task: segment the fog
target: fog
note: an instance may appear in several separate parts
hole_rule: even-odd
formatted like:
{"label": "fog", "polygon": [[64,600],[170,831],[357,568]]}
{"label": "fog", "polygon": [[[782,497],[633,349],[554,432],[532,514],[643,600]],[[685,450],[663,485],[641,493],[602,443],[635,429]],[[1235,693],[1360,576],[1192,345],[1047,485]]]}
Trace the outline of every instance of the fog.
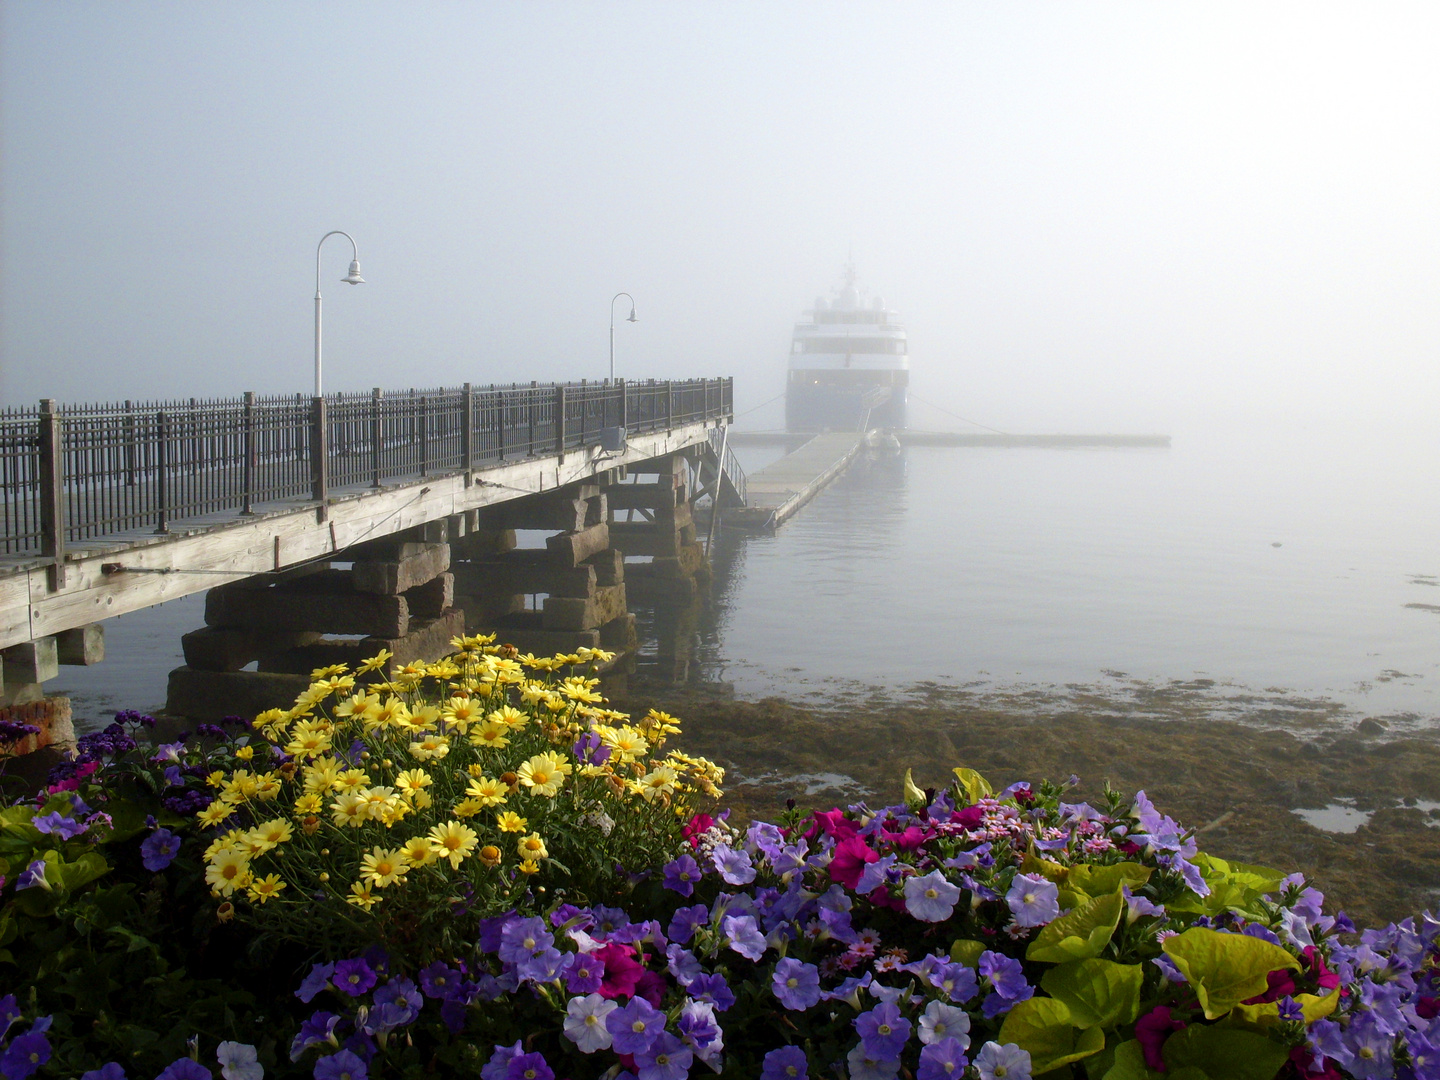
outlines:
{"label": "fog", "polygon": [[910,332],[915,427],[960,426],[925,403],[1007,430],[1166,430],[1210,416],[1410,423],[1440,407],[1440,9],[1433,4],[421,4],[116,4],[10,0],[3,6],[3,143],[0,147],[0,404],[310,390],[314,245],[331,228],[354,235],[367,285],[342,285],[350,250],[340,237],[324,248],[326,390],[605,377],[611,295],[632,292],[640,321],[616,324],[616,374],[630,378],[734,375],[745,424],[778,424],[786,358],[793,322],[854,258],[860,286],[897,308]]}

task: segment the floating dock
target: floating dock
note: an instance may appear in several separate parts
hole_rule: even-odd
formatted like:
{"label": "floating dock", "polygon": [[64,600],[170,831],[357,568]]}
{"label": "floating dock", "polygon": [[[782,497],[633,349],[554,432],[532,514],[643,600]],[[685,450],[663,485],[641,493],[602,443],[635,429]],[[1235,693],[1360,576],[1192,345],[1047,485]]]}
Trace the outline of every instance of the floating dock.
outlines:
{"label": "floating dock", "polygon": [[[724,511],[724,524],[760,530],[772,529],[783,523],[844,472],[866,444],[867,432],[831,432],[813,436],[782,458],[747,477],[747,506]],[[792,434],[787,436],[792,441],[797,437]]]}

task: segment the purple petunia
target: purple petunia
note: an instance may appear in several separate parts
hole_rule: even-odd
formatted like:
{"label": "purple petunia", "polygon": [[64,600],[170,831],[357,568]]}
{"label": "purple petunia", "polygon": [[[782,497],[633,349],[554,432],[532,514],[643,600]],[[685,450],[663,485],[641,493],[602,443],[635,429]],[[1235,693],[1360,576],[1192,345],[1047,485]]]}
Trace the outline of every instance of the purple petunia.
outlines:
{"label": "purple petunia", "polygon": [[777,962],[772,979],[772,989],[776,997],[788,1010],[802,1011],[819,1003],[821,996],[819,972],[816,966],[788,957]]}
{"label": "purple petunia", "polygon": [[15,891],[22,891],[30,888],[39,887],[49,891],[53,891],[52,887],[46,877],[46,862],[42,859],[34,859],[16,879]]}
{"label": "purple petunia", "polygon": [[48,814],[34,817],[31,824],[41,833],[58,835],[65,840],[73,839],[86,831],[87,826],[56,811]]}
{"label": "purple petunia", "polygon": [[626,1005],[611,1012],[605,1018],[606,1028],[612,1038],[612,1048],[616,1054],[636,1054],[647,1050],[658,1034],[665,1029],[665,1014],[659,1011],[643,998],[637,996],[632,998]]}
{"label": "purple petunia", "polygon": [[760,1080],[806,1080],[808,1064],[804,1050],[795,1046],[786,1046],[768,1052],[764,1058]]}
{"label": "purple petunia", "polygon": [[593,954],[577,952],[565,976],[567,990],[572,994],[584,995],[597,992],[603,983],[605,972],[605,962]]}
{"label": "purple petunia", "polygon": [[900,1060],[878,1058],[866,1049],[865,1044],[861,1042],[852,1049],[847,1056],[848,1076],[850,1080],[894,1080],[900,1069]]}
{"label": "purple petunia", "polygon": [[513,920],[505,926],[500,935],[499,956],[504,961],[517,964],[554,945],[553,935],[546,929],[544,920],[538,917]]}
{"label": "purple petunia", "polygon": [[82,1074],[80,1080],[127,1080],[124,1068],[117,1062],[108,1062],[97,1069],[90,1070]]}
{"label": "purple petunia", "polygon": [[942,922],[949,919],[961,894],[961,890],[947,880],[938,869],[922,877],[912,877],[906,880],[904,888],[906,909],[912,917],[925,922]]}
{"label": "purple petunia", "polygon": [[733,885],[743,885],[755,881],[755,872],[749,854],[743,850],[737,850],[721,844],[715,848],[711,854],[711,859],[715,869],[726,883]]}
{"label": "purple petunia", "polygon": [[1031,1058],[1029,1053],[1015,1044],[999,1044],[992,1041],[985,1044],[975,1058],[974,1063],[978,1070],[981,1080],[1031,1080]]}
{"label": "purple petunia", "polygon": [[663,886],[683,897],[688,897],[693,894],[695,883],[700,880],[702,873],[698,863],[688,854],[683,854],[663,868]]}
{"label": "purple petunia", "polygon": [[689,994],[694,1000],[711,1003],[717,1012],[724,1012],[733,1006],[736,1000],[723,975],[718,973],[702,975],[694,979],[687,988]]}
{"label": "purple petunia", "polygon": [[1034,990],[1026,981],[1020,961],[996,952],[987,950],[979,957],[978,970],[990,983],[993,992],[987,996],[982,1004],[982,1012],[990,1020],[1018,1003],[1033,996]]}
{"label": "purple petunia", "polygon": [[180,850],[182,842],[180,838],[167,829],[159,828],[141,844],[142,863],[147,871],[158,872],[168,868]]}
{"label": "purple petunia", "polygon": [[532,1052],[518,1055],[510,1059],[506,1067],[506,1080],[554,1080],[554,1073],[541,1053]]}
{"label": "purple petunia", "polygon": [[332,963],[318,964],[313,965],[309,973],[295,992],[295,996],[304,1003],[310,1003],[314,997],[328,986],[331,977],[336,969],[336,965]]}
{"label": "purple petunia", "polygon": [[364,1059],[349,1049],[343,1049],[334,1054],[320,1058],[314,1066],[313,1075],[316,1080],[368,1080],[368,1067]]}
{"label": "purple petunia", "polygon": [[412,981],[403,977],[394,977],[374,993],[373,1002],[363,1029],[372,1036],[411,1024],[418,1016],[423,1004],[423,998]]}
{"label": "purple petunia", "polygon": [[335,966],[332,980],[336,988],[353,997],[360,997],[374,987],[378,979],[376,972],[364,959],[356,958],[338,962]]}
{"label": "purple petunia", "polygon": [[922,1049],[916,1074],[916,1080],[958,1080],[965,1070],[968,1060],[965,1054],[965,1046],[955,1037],[946,1037],[931,1043]]}
{"label": "purple petunia", "polygon": [[458,972],[443,961],[437,960],[418,972],[418,980],[420,988],[425,996],[434,999],[443,1000],[449,997],[462,981]]}
{"label": "purple petunia", "polygon": [[740,916],[726,916],[722,918],[721,928],[729,948],[750,960],[759,960],[766,950],[765,936],[761,933],[754,917],[746,915]]}
{"label": "purple petunia", "polygon": [[1045,925],[1059,915],[1058,886],[1040,875],[1017,874],[1005,898],[1016,925],[1020,927],[1036,927]]}
{"label": "purple petunia", "polygon": [[188,1057],[175,1060],[157,1076],[155,1080],[213,1080],[213,1074],[210,1070]]}
{"label": "purple petunia", "polygon": [[660,1031],[647,1049],[634,1053],[639,1080],[684,1080],[687,1076],[694,1057],[693,1051],[678,1038],[668,1032]]}
{"label": "purple petunia", "polygon": [[338,1041],[335,1034],[336,1028],[341,1019],[338,1014],[324,1011],[317,1011],[304,1021],[299,1032],[292,1041],[290,1049],[290,1061],[297,1061],[311,1047],[325,1043],[338,1047]]}
{"label": "purple petunia", "polygon": [[8,1080],[25,1080],[50,1059],[51,1048],[48,1040],[43,1033],[33,1029],[13,1040],[0,1058],[0,1070]]}
{"label": "purple petunia", "polygon": [[860,1036],[867,1057],[883,1061],[898,1059],[910,1035],[912,1028],[911,1022],[903,1017],[897,1005],[892,1002],[883,1002],[873,1009],[856,1017],[853,1023]]}
{"label": "purple petunia", "polygon": [[481,1070],[482,1080],[506,1080],[509,1062],[523,1053],[521,1040],[517,1040],[512,1046],[506,1046],[496,1045],[490,1058]]}

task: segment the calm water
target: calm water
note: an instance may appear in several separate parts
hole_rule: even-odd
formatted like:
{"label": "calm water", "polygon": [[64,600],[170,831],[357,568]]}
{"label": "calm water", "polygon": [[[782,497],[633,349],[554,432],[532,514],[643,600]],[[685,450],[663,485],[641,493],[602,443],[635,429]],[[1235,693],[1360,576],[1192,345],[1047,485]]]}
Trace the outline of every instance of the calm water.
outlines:
{"label": "calm water", "polygon": [[[717,594],[701,629],[700,668],[703,677],[730,682],[741,697],[814,697],[867,685],[900,691],[919,683],[1005,687],[1211,679],[1224,686],[1332,699],[1351,707],[1357,716],[1410,714],[1422,722],[1440,723],[1440,447],[1433,436],[1358,428],[1276,431],[1179,431],[1169,450],[1044,450],[917,448],[844,478],[773,536],[722,535],[717,550]],[[63,669],[53,691],[72,693],[82,723],[119,707],[155,708],[163,701],[166,672],[181,662],[178,635],[202,623],[203,601],[194,597],[108,622],[107,662],[91,669]],[[748,464],[755,468],[774,453],[752,451]]]}

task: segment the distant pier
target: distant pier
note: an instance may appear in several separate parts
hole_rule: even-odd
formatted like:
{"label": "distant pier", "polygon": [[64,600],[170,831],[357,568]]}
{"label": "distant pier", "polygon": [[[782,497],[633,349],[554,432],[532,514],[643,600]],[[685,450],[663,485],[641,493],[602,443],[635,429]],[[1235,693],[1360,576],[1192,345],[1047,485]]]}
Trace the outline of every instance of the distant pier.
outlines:
{"label": "distant pier", "polygon": [[[790,441],[804,440],[800,446],[779,460],[747,477],[747,506],[725,511],[725,523],[753,529],[772,529],[785,522],[846,470],[866,444],[867,432],[829,432],[808,437],[781,432]],[[742,443],[732,435],[730,441],[745,445],[757,445],[747,440]]]}

